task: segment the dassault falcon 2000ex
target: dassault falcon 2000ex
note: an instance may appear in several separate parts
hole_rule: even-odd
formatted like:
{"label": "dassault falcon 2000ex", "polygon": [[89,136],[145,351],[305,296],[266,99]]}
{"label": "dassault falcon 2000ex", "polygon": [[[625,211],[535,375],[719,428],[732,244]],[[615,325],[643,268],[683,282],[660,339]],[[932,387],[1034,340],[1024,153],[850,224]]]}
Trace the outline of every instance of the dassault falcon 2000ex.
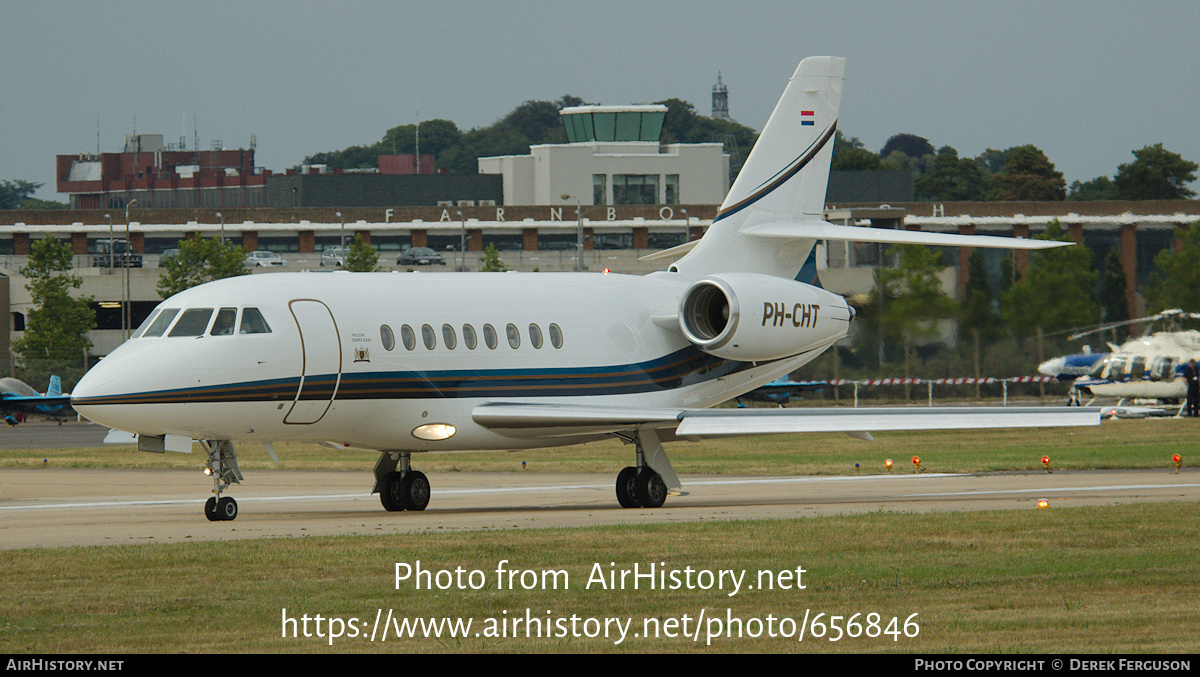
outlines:
{"label": "dassault falcon 2000ex", "polygon": [[262,441],[272,455],[275,440],[308,440],[378,450],[374,489],[386,510],[423,510],[430,499],[430,483],[410,462],[415,451],[505,450],[566,445],[616,437],[634,446],[636,464],[619,471],[616,498],[623,507],[659,507],[680,483],[661,443],[677,439],[777,433],[835,431],[870,440],[870,431],[1099,424],[1098,410],[1032,408],[742,409],[707,409],[799,368],[846,335],[855,313],[842,297],[816,285],[814,243],[822,240],[1038,249],[1063,243],[834,225],[823,221],[823,206],[843,80],[844,58],[816,57],[801,61],[711,226],[700,240],[660,253],[680,258],[663,271],[643,276],[589,273],[521,274],[276,273],[219,280],[184,291],[164,301],[134,335],[84,376],[73,391],[72,406],[83,415],[110,428],[137,434],[140,449],[190,451],[195,439],[205,448],[215,490],[205,509],[212,520],[234,519],[238,505],[222,492],[240,479],[233,441]]}

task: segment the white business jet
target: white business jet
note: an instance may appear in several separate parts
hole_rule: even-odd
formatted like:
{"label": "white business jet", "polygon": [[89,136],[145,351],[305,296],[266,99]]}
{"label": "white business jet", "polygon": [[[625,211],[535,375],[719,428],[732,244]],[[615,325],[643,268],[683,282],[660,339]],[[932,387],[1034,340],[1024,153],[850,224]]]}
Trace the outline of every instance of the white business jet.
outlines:
{"label": "white business jet", "polygon": [[1098,425],[1099,410],[1030,408],[738,409],[705,410],[800,368],[845,335],[855,314],[842,297],[814,285],[813,244],[825,240],[1038,249],[1063,243],[832,225],[821,219],[843,79],[844,58],[816,57],[802,60],[711,226],[701,239],[659,254],[682,257],[666,271],[643,276],[588,273],[478,274],[275,274],[224,279],[189,289],[164,301],[133,336],[84,376],[71,396],[74,409],[95,422],[138,435],[139,449],[190,451],[195,439],[206,449],[215,492],[205,509],[210,520],[234,519],[237,503],[222,492],[240,479],[233,440],[261,440],[272,454],[275,440],[309,440],[379,450],[374,489],[386,510],[424,510],[431,496],[428,478],[410,465],[413,452],[517,449],[558,446],[615,437],[634,445],[636,462],[617,475],[616,498],[623,507],[659,507],[680,484],[661,442],[681,439],[776,433],[838,431],[866,439],[879,430]]}

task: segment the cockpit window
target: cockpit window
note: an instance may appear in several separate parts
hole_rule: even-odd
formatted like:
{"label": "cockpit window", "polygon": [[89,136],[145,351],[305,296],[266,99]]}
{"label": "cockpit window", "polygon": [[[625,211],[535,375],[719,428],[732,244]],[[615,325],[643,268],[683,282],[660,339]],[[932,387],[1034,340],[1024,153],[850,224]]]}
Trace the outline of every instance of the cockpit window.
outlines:
{"label": "cockpit window", "polygon": [[139,338],[142,334],[151,324],[156,314],[157,308],[147,316],[143,322],[132,335],[132,338]]}
{"label": "cockpit window", "polygon": [[233,335],[234,332],[237,310],[236,308],[221,308],[218,312],[212,327],[209,333],[214,336],[220,336]]}
{"label": "cockpit window", "polygon": [[165,331],[169,326],[179,312],[179,308],[166,308],[161,311],[147,329],[142,336],[145,337],[157,337],[162,336]]}
{"label": "cockpit window", "polygon": [[169,337],[182,337],[199,336],[203,334],[213,313],[213,308],[186,309],[169,334]]}
{"label": "cockpit window", "polygon": [[271,330],[260,312],[257,308],[249,308],[243,310],[239,333],[242,334],[249,334],[270,333]]}

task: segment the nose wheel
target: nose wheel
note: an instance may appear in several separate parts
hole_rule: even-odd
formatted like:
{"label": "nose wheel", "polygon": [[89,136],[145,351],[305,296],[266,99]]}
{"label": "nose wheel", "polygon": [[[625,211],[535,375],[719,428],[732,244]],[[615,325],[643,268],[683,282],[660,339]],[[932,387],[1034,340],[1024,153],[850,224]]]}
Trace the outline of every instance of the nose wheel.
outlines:
{"label": "nose wheel", "polygon": [[209,457],[204,469],[205,474],[211,476],[214,482],[213,495],[205,503],[205,515],[209,521],[233,521],[239,512],[236,501],[231,497],[220,495],[232,484],[239,483],[243,478],[237,464],[235,449],[229,440],[202,440],[201,443]]}
{"label": "nose wheel", "polygon": [[236,501],[231,497],[224,497],[218,498],[214,496],[209,498],[206,502],[205,509],[205,514],[209,521],[230,521],[236,518],[238,509]]}

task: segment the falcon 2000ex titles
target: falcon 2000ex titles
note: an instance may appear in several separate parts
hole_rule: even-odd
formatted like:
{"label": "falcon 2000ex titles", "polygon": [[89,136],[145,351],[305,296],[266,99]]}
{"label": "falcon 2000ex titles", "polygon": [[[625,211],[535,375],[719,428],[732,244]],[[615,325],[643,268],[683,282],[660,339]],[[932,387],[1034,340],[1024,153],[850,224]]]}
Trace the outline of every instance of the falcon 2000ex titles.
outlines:
{"label": "falcon 2000ex titles", "polygon": [[215,492],[205,508],[210,519],[234,519],[238,505],[223,492],[240,479],[233,441],[262,441],[272,455],[275,440],[310,440],[379,451],[374,487],[387,511],[425,509],[431,485],[410,463],[414,452],[519,449],[558,446],[615,437],[634,446],[635,464],[619,471],[616,498],[623,507],[659,507],[680,482],[661,443],[679,439],[796,432],[841,432],[871,440],[870,431],[1084,425],[1100,423],[1098,410],[1032,408],[740,409],[705,410],[796,370],[845,336],[855,313],[842,297],[818,286],[813,248],[817,240],[1038,249],[1064,243],[833,225],[823,221],[824,200],[843,79],[844,58],[816,57],[801,61],[712,225],[700,240],[651,256],[681,257],[665,271],[642,276],[591,273],[525,274],[280,273],[224,279],[190,289],[165,300],[131,338],[85,375],[73,392],[73,408],[95,422],[138,435],[139,449],[190,451],[195,439],[206,449]]}

